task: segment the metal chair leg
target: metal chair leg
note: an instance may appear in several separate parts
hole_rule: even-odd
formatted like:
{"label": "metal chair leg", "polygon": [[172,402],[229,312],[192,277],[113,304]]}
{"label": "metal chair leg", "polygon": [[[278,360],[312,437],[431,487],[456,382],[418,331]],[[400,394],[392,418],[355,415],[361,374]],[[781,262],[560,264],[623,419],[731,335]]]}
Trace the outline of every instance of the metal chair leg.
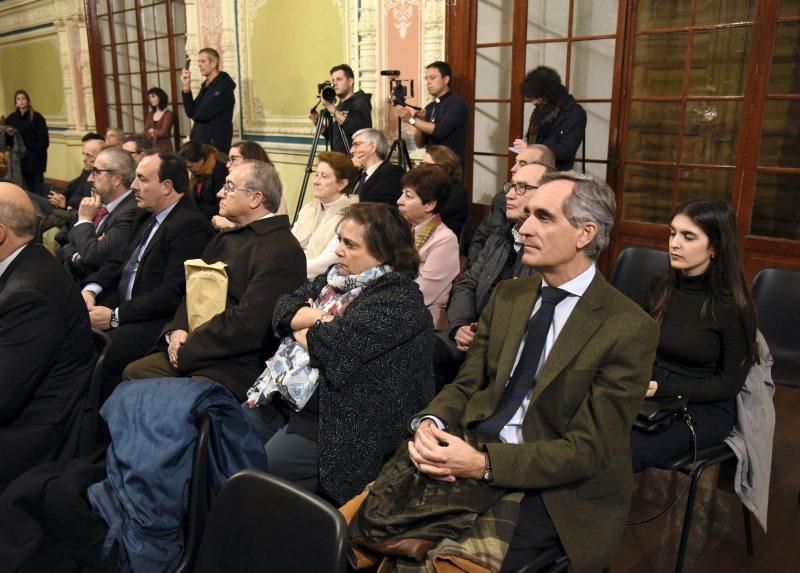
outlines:
{"label": "metal chair leg", "polygon": [[742,506],[743,514],[745,531],[747,552],[749,556],[754,554],[754,552],[750,514],[749,510],[743,504]]}
{"label": "metal chair leg", "polygon": [[695,473],[692,476],[687,499],[687,503],[680,540],[679,548],[676,562],[675,573],[681,573],[683,568],[685,554],[688,543],[689,534],[693,515],[693,508],[698,482],[706,466],[701,463],[696,469]]}

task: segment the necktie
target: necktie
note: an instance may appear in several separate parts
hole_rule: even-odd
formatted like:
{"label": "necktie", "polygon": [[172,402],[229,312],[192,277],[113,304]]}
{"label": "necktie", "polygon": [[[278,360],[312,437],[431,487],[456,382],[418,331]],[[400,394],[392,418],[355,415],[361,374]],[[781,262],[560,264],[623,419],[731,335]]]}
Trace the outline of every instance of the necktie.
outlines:
{"label": "necktie", "polygon": [[534,387],[536,383],[536,372],[544,349],[547,336],[554,314],[555,306],[570,294],[560,289],[544,286],[541,293],[541,306],[529,321],[522,354],[512,374],[494,413],[478,425],[477,430],[479,437],[485,442],[494,441],[498,439],[500,432],[508,423],[519,408],[527,395]]}
{"label": "necktie", "polygon": [[93,220],[93,224],[96,231],[104,217],[109,214],[109,212],[104,204],[99,210]]}
{"label": "necktie", "polygon": [[362,170],[359,174],[354,187],[354,194],[360,194],[361,189],[366,179],[366,171]]}
{"label": "necktie", "polygon": [[150,234],[157,223],[155,216],[152,216],[139,239],[138,244],[123,267],[119,284],[119,297],[121,301],[125,301],[130,300],[131,284],[138,266],[141,253],[145,245]]}

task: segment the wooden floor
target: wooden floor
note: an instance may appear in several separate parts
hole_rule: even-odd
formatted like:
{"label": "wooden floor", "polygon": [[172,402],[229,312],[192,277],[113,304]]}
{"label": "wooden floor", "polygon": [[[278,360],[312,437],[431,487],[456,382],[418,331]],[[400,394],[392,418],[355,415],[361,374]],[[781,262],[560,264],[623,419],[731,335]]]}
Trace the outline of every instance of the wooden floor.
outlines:
{"label": "wooden floor", "polygon": [[[775,394],[776,422],[769,506],[768,531],[766,535],[751,517],[755,552],[750,557],[746,550],[741,504],[735,495],[716,488],[718,469],[711,468],[703,474],[695,502],[695,510],[684,568],[686,572],[715,572],[734,573],[743,572],[800,572],[800,505],[797,500],[800,489],[800,388],[779,386]],[[621,547],[611,568],[611,572],[669,572],[674,570],[685,506],[685,495],[671,513],[652,525],[626,530]],[[682,474],[655,470],[644,472],[638,478],[632,505],[631,520],[641,520],[651,516],[654,508],[663,508],[674,498],[686,479]]]}

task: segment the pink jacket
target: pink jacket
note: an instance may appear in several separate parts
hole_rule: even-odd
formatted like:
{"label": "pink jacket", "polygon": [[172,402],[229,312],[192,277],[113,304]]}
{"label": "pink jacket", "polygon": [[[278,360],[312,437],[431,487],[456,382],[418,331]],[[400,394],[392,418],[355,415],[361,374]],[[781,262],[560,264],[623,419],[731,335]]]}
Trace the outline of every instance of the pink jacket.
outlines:
{"label": "pink jacket", "polygon": [[[421,262],[419,274],[416,280],[424,297],[424,301],[432,316],[434,327],[438,329],[447,327],[447,320],[445,310],[448,302],[452,284],[460,271],[459,248],[456,236],[446,225],[440,224],[419,251]],[[414,228],[415,238],[425,225],[426,221]],[[441,322],[442,327],[438,328]]]}

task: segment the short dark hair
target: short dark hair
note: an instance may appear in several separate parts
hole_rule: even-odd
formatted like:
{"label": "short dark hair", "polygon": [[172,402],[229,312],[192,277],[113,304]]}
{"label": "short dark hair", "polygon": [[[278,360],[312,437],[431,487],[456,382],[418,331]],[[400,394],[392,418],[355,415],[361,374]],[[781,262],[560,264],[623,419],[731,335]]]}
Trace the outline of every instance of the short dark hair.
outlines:
{"label": "short dark hair", "polygon": [[157,155],[161,161],[158,171],[158,176],[160,183],[169,180],[172,182],[174,190],[179,193],[185,193],[189,191],[189,178],[185,163],[183,159],[173,152],[161,149],[157,149],[146,153],[146,156]]}
{"label": "short dark hair", "polygon": [[244,159],[260,161],[272,165],[272,163],[268,155],[260,145],[253,141],[247,141],[243,140],[235,142],[231,145],[231,149],[238,148],[241,154]]}
{"label": "short dark hair", "polygon": [[395,207],[382,203],[365,202],[352,204],[346,211],[341,221],[351,220],[362,225],[364,229],[364,239],[366,248],[375,258],[392,267],[394,271],[408,275],[412,278],[416,278],[419,270],[420,261],[418,253],[414,245],[414,237],[410,227],[406,221]]}
{"label": "short dark hair", "polygon": [[143,153],[154,148],[149,138],[142,135],[130,135],[123,139],[122,143],[134,142],[136,145],[136,153]]}
{"label": "short dark hair", "polygon": [[433,201],[437,202],[432,213],[439,213],[449,199],[452,180],[445,170],[437,165],[420,164],[410,171],[405,174],[402,179],[402,187],[412,189],[425,205]]}
{"label": "short dark hair", "polygon": [[342,192],[344,194],[349,195],[352,191],[356,181],[357,175],[357,171],[351,159],[346,154],[339,152],[320,152],[318,155],[318,161],[323,162],[331,167],[337,180],[347,180],[348,184]]}
{"label": "short dark hair", "polygon": [[527,73],[526,78],[520,83],[519,90],[524,100],[531,100],[537,98],[543,99],[545,103],[555,104],[559,102],[567,93],[566,87],[561,83],[561,78],[557,71],[552,68],[544,66],[540,66]]}
{"label": "short dark hair", "polygon": [[[147,92],[148,99],[150,95],[156,95],[158,98],[158,102],[157,106],[159,110],[164,110],[167,106],[169,102],[168,97],[165,91],[159,87],[152,87]],[[149,106],[149,100],[148,103]]]}
{"label": "short dark hair", "polygon": [[331,68],[329,74],[331,75],[337,71],[343,71],[346,77],[349,78],[354,79],[354,73],[352,69],[349,65],[345,64],[341,64]]}
{"label": "short dark hair", "polygon": [[184,162],[194,162],[204,160],[206,159],[216,151],[214,147],[206,144],[200,143],[196,141],[189,141],[180,146],[178,151],[178,155]]}
{"label": "short dark hair", "polygon": [[443,77],[452,77],[452,71],[451,67],[448,63],[441,61],[435,61],[430,64],[426,66],[426,69],[433,68],[437,69]]}
{"label": "short dark hair", "polygon": [[87,132],[81,139],[81,143],[85,143],[92,140],[101,140],[101,141],[105,142],[105,137],[95,132]]}

